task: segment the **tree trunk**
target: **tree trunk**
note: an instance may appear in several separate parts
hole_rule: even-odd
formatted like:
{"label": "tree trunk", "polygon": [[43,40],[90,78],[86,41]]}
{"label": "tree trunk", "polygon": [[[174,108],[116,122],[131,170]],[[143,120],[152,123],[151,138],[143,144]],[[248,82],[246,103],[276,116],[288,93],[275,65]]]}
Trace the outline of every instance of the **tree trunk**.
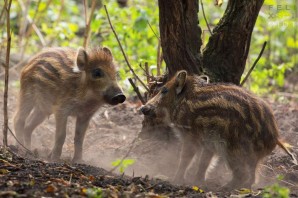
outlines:
{"label": "tree trunk", "polygon": [[163,52],[163,56],[167,66],[168,70],[169,77],[172,77],[177,71],[182,69],[186,70],[190,73],[201,73],[202,69],[200,54],[200,48],[202,44],[201,38],[201,29],[198,24],[198,1],[194,0],[158,0],[159,6],[160,30],[161,44]]}
{"label": "tree trunk", "polygon": [[[229,82],[239,85],[242,74],[244,70],[247,57],[249,51],[251,36],[257,17],[264,0],[230,0],[224,15],[220,21],[214,29],[212,34],[206,47],[201,55],[200,48],[202,44],[201,37],[201,29],[198,24],[198,0],[159,0],[160,28],[161,43],[163,54],[168,70],[168,78],[170,78],[178,71],[184,69],[190,73],[201,74],[203,73],[208,75],[212,82]],[[162,139],[167,138],[170,129],[145,116],[142,131],[139,137],[159,137]]]}
{"label": "tree trunk", "polygon": [[203,53],[203,63],[205,71],[215,82],[230,82],[239,85],[245,66],[249,50],[252,32],[259,12],[264,0],[230,0],[228,3],[227,8],[223,17],[215,28]]}

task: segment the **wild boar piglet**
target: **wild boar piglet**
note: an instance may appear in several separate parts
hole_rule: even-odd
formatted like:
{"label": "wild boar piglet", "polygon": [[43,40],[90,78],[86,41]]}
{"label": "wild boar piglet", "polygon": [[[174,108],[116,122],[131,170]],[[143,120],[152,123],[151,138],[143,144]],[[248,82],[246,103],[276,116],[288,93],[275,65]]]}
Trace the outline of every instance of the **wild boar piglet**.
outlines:
{"label": "wild boar piglet", "polygon": [[51,114],[55,114],[56,128],[55,141],[54,146],[50,155],[50,160],[56,160],[60,158],[66,135],[66,130],[67,120],[70,115],[76,117],[76,123],[74,143],[75,147],[73,161],[76,162],[82,160],[82,151],[84,136],[90,120],[99,107],[106,103],[112,105],[116,105],[124,102],[126,98],[118,84],[116,79],[116,69],[111,52],[107,47],[84,50],[82,47],[77,50],[69,48],[50,48],[43,51],[34,57],[23,69],[21,73],[19,98],[17,110],[14,119],[14,123],[17,139],[28,148],[31,149],[31,137],[33,130],[47,118]]}
{"label": "wild boar piglet", "polygon": [[205,181],[205,174],[213,156],[216,155],[225,160],[232,172],[232,180],[222,188],[226,189],[247,187],[245,188],[250,188],[255,181],[255,174],[258,163],[266,156],[270,154],[278,144],[294,161],[295,159],[293,155],[279,138],[278,128],[273,114],[271,109],[266,102],[238,86],[229,84],[222,84],[204,83],[200,77],[195,75],[189,75],[184,70],[178,72],[175,76],[164,85],[156,96],[149,100],[141,109],[144,115],[153,118],[163,118],[165,124],[173,124],[179,129],[182,140],[182,149],[179,162],[179,167],[175,177],[175,181],[180,182],[184,182],[184,178],[185,172],[191,161],[196,154],[201,156],[200,157],[196,178],[198,179],[197,184],[200,185]]}

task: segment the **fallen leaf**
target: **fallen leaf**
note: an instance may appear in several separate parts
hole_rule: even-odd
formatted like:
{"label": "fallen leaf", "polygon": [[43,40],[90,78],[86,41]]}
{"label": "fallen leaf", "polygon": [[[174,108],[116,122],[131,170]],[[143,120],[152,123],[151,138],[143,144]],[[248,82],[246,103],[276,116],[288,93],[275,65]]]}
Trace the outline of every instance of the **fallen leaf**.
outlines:
{"label": "fallen leaf", "polygon": [[196,186],[192,186],[192,189],[195,191],[199,191],[197,192],[203,193],[204,191],[203,190]]}
{"label": "fallen leaf", "polygon": [[46,190],[47,193],[53,193],[57,191],[57,187],[53,186],[55,185],[50,184],[50,186],[49,184]]}
{"label": "fallen leaf", "polygon": [[5,169],[0,169],[0,174],[6,174],[10,172],[9,170]]}
{"label": "fallen leaf", "polygon": [[89,175],[89,180],[92,181],[96,180],[95,179],[95,177],[91,175],[90,177]]}
{"label": "fallen leaf", "polygon": [[250,189],[244,188],[239,189],[241,190],[237,190],[238,193],[243,195],[246,194],[251,194],[252,192],[252,190]]}

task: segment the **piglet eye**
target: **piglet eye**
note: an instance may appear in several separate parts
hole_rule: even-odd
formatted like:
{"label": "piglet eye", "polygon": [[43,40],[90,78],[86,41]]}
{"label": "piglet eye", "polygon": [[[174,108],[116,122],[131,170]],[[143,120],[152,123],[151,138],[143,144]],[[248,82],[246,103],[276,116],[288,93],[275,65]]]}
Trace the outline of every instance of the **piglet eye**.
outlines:
{"label": "piglet eye", "polygon": [[104,74],[102,70],[98,68],[97,68],[93,70],[92,71],[92,77],[95,78],[100,78],[104,76]]}
{"label": "piglet eye", "polygon": [[168,88],[167,87],[163,87],[161,90],[162,95],[163,94],[166,94],[168,92]]}

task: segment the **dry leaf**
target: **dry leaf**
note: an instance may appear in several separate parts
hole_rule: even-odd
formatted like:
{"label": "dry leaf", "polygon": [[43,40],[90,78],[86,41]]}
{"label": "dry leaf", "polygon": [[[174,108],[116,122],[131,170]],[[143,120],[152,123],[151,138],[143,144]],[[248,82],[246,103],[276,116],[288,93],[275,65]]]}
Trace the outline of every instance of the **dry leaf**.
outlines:
{"label": "dry leaf", "polygon": [[49,184],[46,190],[47,193],[53,193],[57,191],[57,187],[55,187],[55,186],[51,184],[50,186]]}
{"label": "dry leaf", "polygon": [[65,179],[54,178],[50,180],[53,182],[55,182],[68,186],[69,184],[69,182],[64,180]]}
{"label": "dry leaf", "polygon": [[10,172],[9,170],[5,169],[0,169],[0,174],[6,174]]}
{"label": "dry leaf", "polygon": [[92,181],[96,180],[95,179],[95,177],[91,175],[90,177],[89,175],[89,180]]}

